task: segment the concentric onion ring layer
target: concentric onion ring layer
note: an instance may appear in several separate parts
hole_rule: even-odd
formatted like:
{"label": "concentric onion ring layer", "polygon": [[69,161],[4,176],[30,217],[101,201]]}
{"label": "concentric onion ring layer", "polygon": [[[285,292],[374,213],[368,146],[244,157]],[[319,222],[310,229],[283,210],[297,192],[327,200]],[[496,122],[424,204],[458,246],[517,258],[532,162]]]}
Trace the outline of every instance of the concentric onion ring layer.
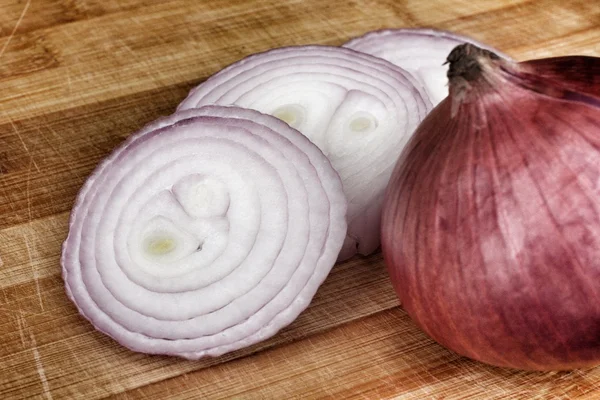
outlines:
{"label": "concentric onion ring layer", "polygon": [[326,154],[341,177],[349,204],[348,214],[349,230],[340,259],[348,258],[356,253],[369,254],[379,247],[379,223],[382,197],[396,160],[413,131],[431,108],[427,95],[419,83],[408,73],[386,61],[348,49],[323,46],[303,46],[278,49],[248,57],[224,69],[194,89],[177,109],[183,110],[210,104],[235,105],[276,116],[304,134]]}
{"label": "concentric onion ring layer", "polygon": [[72,213],[69,235],[63,246],[62,266],[68,294],[83,315],[99,329],[131,349],[145,353],[170,354],[195,359],[208,355],[216,356],[266,339],[293,321],[308,304],[335,262],[346,233],[346,202],[339,177],[320,150],[299,133],[275,118],[235,107],[206,107],[177,113],[154,123],[132,137],[101,164],[84,185]]}

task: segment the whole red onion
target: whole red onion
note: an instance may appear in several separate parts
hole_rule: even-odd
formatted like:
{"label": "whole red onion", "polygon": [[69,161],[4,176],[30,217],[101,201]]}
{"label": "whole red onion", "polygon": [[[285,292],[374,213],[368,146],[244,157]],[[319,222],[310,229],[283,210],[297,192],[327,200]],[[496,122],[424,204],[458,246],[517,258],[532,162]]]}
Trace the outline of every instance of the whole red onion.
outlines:
{"label": "whole red onion", "polygon": [[382,239],[384,257],[396,290],[406,310],[417,324],[436,341],[460,354],[491,364],[522,369],[559,370],[600,364],[600,83],[600,58],[575,57],[515,63],[469,44],[455,47],[449,57],[450,95],[435,108],[422,123],[400,157],[387,190],[383,208]]}

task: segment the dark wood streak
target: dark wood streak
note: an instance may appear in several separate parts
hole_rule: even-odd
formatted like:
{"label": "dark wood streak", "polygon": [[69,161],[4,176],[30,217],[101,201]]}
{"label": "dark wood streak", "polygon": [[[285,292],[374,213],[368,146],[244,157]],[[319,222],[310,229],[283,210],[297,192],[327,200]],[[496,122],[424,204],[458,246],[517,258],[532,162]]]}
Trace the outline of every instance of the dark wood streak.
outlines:
{"label": "dark wood streak", "polygon": [[42,70],[48,70],[60,66],[60,56],[57,50],[48,43],[43,35],[31,33],[29,34],[24,34],[13,37],[8,47],[3,54],[4,61],[0,63],[0,83],[4,79],[30,74]]}
{"label": "dark wood streak", "polygon": [[[110,2],[95,0],[46,0],[42,2],[32,0],[26,12],[21,24],[16,28],[15,35],[21,35],[56,26],[81,21],[89,21],[95,18],[107,17],[115,13],[137,9],[151,5],[153,1],[143,0],[123,0],[118,2]],[[13,29],[13,25],[23,12],[26,2],[15,0],[13,4],[3,6],[3,14],[0,18],[0,40],[7,37]]]}
{"label": "dark wood streak", "polygon": [[[0,155],[0,164],[4,171],[0,178],[0,229],[69,210],[83,180],[101,159],[105,157],[125,138],[144,125],[160,116],[172,113],[178,103],[188,92],[192,85],[185,83],[105,101],[101,103],[67,110],[34,118],[17,121],[0,126],[0,136],[4,145]],[[145,107],[130,107],[135,104],[144,104]]]}

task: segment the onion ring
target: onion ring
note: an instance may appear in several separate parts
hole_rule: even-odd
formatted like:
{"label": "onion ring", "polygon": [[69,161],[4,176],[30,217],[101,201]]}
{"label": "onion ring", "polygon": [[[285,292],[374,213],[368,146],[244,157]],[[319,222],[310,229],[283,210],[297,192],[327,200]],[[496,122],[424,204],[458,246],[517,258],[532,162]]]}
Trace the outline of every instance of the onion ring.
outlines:
{"label": "onion ring", "polygon": [[304,134],[323,151],[341,177],[348,202],[348,234],[338,261],[344,260],[358,253],[366,255],[376,250],[380,243],[380,215],[384,192],[394,165],[408,139],[432,106],[420,85],[409,73],[384,60],[348,49],[324,46],[297,46],[277,49],[250,56],[222,70],[192,90],[177,110],[184,110],[211,104],[234,105],[276,116]]}
{"label": "onion ring", "polygon": [[64,243],[61,262],[67,293],[82,314],[98,329],[132,350],[146,353],[175,355],[189,359],[220,355],[262,341],[293,321],[307,306],[334,264],[346,234],[346,202],[339,177],[321,151],[301,134],[275,118],[254,111],[231,107],[206,107],[199,109],[179,112],[154,122],[133,135],[98,166],[81,189],[71,214],[69,235]]}

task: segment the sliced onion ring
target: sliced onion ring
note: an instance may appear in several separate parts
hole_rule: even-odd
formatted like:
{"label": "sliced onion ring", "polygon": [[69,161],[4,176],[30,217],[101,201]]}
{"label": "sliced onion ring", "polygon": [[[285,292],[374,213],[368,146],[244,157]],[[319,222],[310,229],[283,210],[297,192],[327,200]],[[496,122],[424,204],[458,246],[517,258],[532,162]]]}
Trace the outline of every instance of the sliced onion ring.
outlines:
{"label": "sliced onion ring", "polygon": [[432,106],[422,88],[410,74],[384,60],[348,49],[324,46],[300,46],[276,49],[248,57],[224,69],[194,89],[177,109],[184,110],[211,104],[236,105],[276,116],[304,134],[326,154],[341,177],[348,202],[348,234],[339,261],[346,259],[357,253],[368,255],[379,247],[380,215],[383,195],[394,165],[406,142]]}
{"label": "sliced onion ring", "polygon": [[69,235],[64,244],[61,262],[67,293],[82,314],[100,330],[132,350],[146,353],[174,355],[190,359],[218,355],[262,341],[293,321],[307,306],[334,264],[346,234],[346,202],[339,177],[323,153],[301,134],[275,118],[253,111],[230,107],[207,107],[179,112],[149,125],[130,138],[97,167],[81,190],[71,215]]}
{"label": "sliced onion ring", "polygon": [[464,43],[470,43],[491,51],[504,58],[510,58],[491,47],[479,42],[472,38],[445,31],[417,28],[419,29],[390,29],[373,31],[349,41],[343,46],[384,59],[410,72],[425,88],[432,103],[436,105],[448,95],[448,81],[446,76],[447,68],[444,64],[450,51],[458,45]]}

